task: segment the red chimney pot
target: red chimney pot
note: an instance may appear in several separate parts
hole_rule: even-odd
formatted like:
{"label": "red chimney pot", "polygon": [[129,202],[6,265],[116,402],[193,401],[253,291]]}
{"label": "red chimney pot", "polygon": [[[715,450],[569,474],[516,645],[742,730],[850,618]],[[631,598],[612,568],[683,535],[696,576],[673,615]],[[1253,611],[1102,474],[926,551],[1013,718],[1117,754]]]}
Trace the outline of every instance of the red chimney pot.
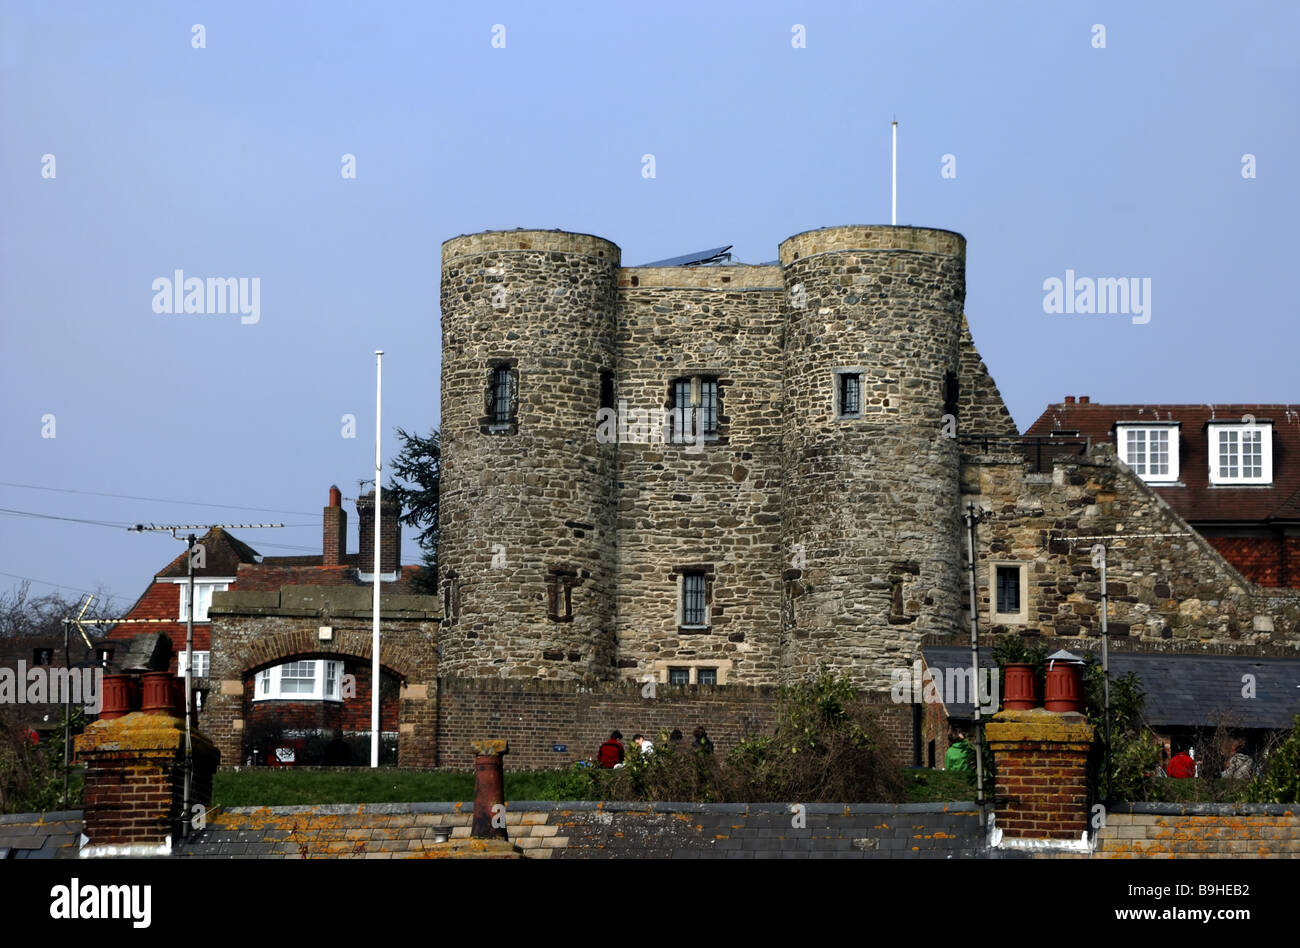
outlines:
{"label": "red chimney pot", "polygon": [[1068,395],[1064,397],[1064,404],[1069,405],[1075,404],[1075,397]]}

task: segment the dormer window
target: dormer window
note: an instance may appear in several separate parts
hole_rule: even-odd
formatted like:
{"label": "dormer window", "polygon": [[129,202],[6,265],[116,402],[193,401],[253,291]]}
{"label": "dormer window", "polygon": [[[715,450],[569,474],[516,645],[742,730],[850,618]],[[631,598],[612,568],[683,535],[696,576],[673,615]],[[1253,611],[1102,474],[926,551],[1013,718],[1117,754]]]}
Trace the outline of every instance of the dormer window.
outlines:
{"label": "dormer window", "polygon": [[1207,426],[1210,482],[1214,485],[1267,485],[1272,483],[1272,422],[1253,422],[1248,424],[1237,422],[1233,423],[1212,423]]}
{"label": "dormer window", "polygon": [[1174,423],[1160,425],[1120,423],[1116,426],[1118,454],[1121,460],[1147,483],[1173,483],[1179,479],[1179,426]]}
{"label": "dormer window", "polygon": [[[230,582],[205,582],[196,580],[194,586],[195,622],[208,622],[213,593],[217,591],[227,591]],[[182,580],[176,584],[179,592],[179,604],[178,621],[183,622],[188,620],[189,592],[189,584],[187,580]]]}

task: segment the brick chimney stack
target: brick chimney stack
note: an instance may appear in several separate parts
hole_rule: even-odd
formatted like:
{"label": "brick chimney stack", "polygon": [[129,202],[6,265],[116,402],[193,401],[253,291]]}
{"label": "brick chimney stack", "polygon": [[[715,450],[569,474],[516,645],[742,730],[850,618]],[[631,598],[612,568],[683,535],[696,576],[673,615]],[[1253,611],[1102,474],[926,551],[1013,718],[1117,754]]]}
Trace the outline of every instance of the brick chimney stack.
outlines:
{"label": "brick chimney stack", "polygon": [[[400,506],[385,492],[382,503],[381,528],[381,573],[392,573],[400,570]],[[357,499],[357,508],[359,520],[359,572],[369,574],[373,572],[374,542],[374,490]]]}
{"label": "brick chimney stack", "polygon": [[323,566],[341,566],[346,553],[347,518],[345,510],[341,506],[341,492],[337,486],[332,485],[329,490],[329,504],[324,508],[323,519]]}

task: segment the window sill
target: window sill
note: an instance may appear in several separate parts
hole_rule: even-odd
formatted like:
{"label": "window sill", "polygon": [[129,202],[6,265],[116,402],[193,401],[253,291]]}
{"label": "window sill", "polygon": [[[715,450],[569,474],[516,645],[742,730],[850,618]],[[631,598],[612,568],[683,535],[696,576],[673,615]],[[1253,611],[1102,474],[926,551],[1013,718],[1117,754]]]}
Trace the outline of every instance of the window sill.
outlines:
{"label": "window sill", "polygon": [[706,633],[711,630],[711,626],[707,625],[678,625],[678,632],[683,633]]}

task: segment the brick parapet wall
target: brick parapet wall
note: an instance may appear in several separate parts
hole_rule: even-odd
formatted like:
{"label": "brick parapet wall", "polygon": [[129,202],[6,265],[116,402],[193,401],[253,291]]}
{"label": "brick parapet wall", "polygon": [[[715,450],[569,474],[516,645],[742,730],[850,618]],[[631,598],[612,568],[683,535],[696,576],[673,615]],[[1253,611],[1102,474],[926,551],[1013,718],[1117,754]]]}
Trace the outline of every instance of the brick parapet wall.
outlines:
{"label": "brick parapet wall", "polygon": [[[808,844],[792,834],[788,809],[780,806],[508,801],[506,815],[509,838],[532,858],[637,858],[656,854],[684,858],[739,858],[780,856],[788,841],[790,854],[920,858],[936,854],[990,858],[1006,854],[979,846],[977,810],[972,802],[922,805],[815,805],[807,809]],[[422,855],[439,832],[458,839],[468,835],[473,803],[433,803],[234,808],[210,814],[208,829],[176,848],[175,855],[196,858],[396,858]],[[1112,807],[1092,855],[1047,851],[1033,854],[1042,858],[1300,858],[1300,809],[1293,805],[1117,804]],[[75,858],[83,812],[0,815],[0,847],[10,847],[18,858]]]}
{"label": "brick parapet wall", "polygon": [[1106,815],[1106,824],[1099,833],[1094,858],[1300,858],[1300,808],[1295,805],[1179,804],[1142,803],[1113,806]]}
{"label": "brick parapet wall", "polygon": [[[721,804],[550,802],[508,801],[505,822],[510,841],[532,858],[945,858],[981,855],[977,810],[972,803],[884,805],[806,804],[801,814],[782,804]],[[419,858],[437,852],[436,835],[447,834],[454,840],[469,836],[472,803],[347,805],[306,807],[240,808],[213,814],[204,833],[185,844],[178,855],[203,858]]]}

